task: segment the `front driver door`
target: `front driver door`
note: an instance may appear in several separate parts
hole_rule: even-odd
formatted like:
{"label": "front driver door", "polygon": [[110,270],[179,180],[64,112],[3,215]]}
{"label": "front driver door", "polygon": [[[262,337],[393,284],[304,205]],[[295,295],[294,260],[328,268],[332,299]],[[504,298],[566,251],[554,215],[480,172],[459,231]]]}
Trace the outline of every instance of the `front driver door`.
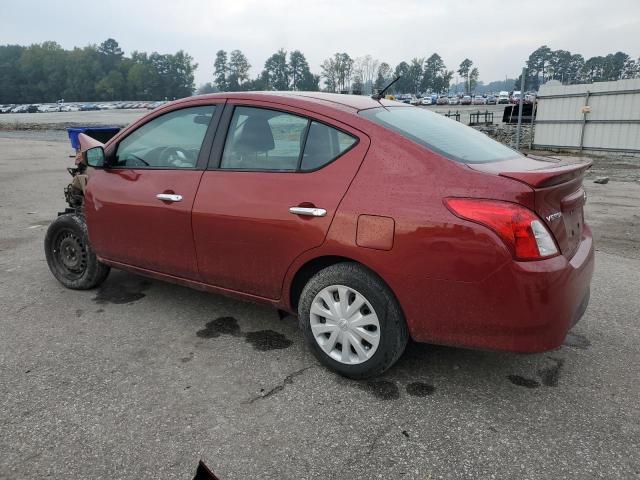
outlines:
{"label": "front driver door", "polygon": [[85,198],[85,210],[91,243],[99,257],[115,262],[184,278],[199,280],[191,224],[191,211],[222,105],[198,105],[175,109],[157,116],[118,140],[116,147],[107,152],[109,166],[91,171]]}
{"label": "front driver door", "polygon": [[[322,244],[338,206],[366,153],[370,141],[365,135],[349,127],[318,117],[311,119],[302,111],[269,104],[265,102],[255,102],[251,105],[226,105],[224,118],[230,116],[228,131],[219,164],[204,173],[193,210],[193,225],[200,273],[204,281],[213,285],[270,299],[279,298],[284,277],[293,260],[304,252]],[[312,216],[313,211],[322,216]]]}

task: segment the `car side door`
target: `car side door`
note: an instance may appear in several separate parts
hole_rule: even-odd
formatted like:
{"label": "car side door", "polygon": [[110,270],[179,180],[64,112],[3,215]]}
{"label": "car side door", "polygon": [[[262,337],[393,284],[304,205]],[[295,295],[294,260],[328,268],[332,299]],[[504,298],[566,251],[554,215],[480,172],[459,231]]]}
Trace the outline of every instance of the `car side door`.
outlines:
{"label": "car side door", "polygon": [[248,102],[229,100],[214,145],[209,168],[204,172],[193,210],[193,228],[200,275],[206,283],[227,289],[274,300],[280,297],[284,277],[288,268],[298,255],[322,244],[337,208],[364,157],[369,145],[369,139],[365,134],[333,120],[290,107],[258,101]]}
{"label": "car side door", "polygon": [[114,140],[106,152],[107,164],[91,171],[85,196],[85,212],[90,240],[97,255],[104,260],[183,278],[199,280],[191,223],[191,210],[202,175],[206,165],[215,131],[224,105],[223,101],[178,105],[151,116],[147,121]]}

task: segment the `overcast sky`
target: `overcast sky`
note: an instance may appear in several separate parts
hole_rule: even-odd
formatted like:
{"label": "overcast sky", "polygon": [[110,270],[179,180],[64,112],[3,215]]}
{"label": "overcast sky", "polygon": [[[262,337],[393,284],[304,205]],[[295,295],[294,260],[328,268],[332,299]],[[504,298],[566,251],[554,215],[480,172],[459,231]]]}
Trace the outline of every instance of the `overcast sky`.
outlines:
{"label": "overcast sky", "polygon": [[127,55],[134,50],[170,53],[183,49],[193,56],[199,65],[196,75],[197,86],[211,79],[215,52],[221,48],[228,51],[238,48],[246,54],[252,66],[252,77],[260,72],[267,57],[280,48],[290,51],[298,48],[305,54],[314,73],[319,73],[322,60],[339,51],[345,51],[353,57],[369,54],[394,66],[403,60],[440,53],[449,69],[455,70],[464,57],[471,58],[480,71],[480,79],[487,82],[517,75],[531,51],[544,43],[553,49],[564,49],[587,57],[623,51],[638,59],[640,55],[640,0],[541,0],[522,2],[517,0],[451,1],[371,0],[352,2],[345,0],[286,1],[282,0],[157,0],[149,1],[123,0],[71,1],[0,0],[0,44],[30,44],[53,39],[66,48],[100,42],[110,37],[115,38]]}

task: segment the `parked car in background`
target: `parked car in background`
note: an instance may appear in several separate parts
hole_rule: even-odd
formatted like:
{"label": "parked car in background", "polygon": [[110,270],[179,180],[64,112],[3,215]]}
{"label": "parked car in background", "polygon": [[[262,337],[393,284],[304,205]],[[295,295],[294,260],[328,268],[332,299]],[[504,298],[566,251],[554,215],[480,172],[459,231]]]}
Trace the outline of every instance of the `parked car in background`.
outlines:
{"label": "parked car in background", "polygon": [[443,95],[439,96],[436,102],[437,105],[449,105],[450,103],[449,99],[446,95]]}
{"label": "parked car in background", "polygon": [[449,104],[452,105],[458,105],[460,102],[460,100],[458,96],[454,95],[454,96],[449,97]]}
{"label": "parked car in background", "polygon": [[412,105],[420,105],[420,98],[416,97],[417,96],[412,96],[409,103]]}
{"label": "parked car in background", "polygon": [[148,104],[146,108],[150,110],[157,108],[168,102],[165,101],[159,101],[155,102]]}
{"label": "parked car in background", "polygon": [[432,100],[430,96],[426,96],[421,99],[421,105],[432,105]]}
{"label": "parked car in background", "polygon": [[100,110],[100,107],[98,105],[94,104],[84,104],[79,107],[80,111],[96,111]]}
{"label": "parked car in background", "polygon": [[519,91],[514,91],[511,96],[511,103],[515,104],[519,103],[521,95],[521,92]]}
{"label": "parked car in background", "polygon": [[0,107],[0,113],[4,114],[5,113],[10,113],[11,111],[14,107],[14,105],[3,105],[1,106]]}
{"label": "parked car in background", "polygon": [[528,104],[532,104],[535,103],[536,99],[537,96],[535,92],[530,92],[526,94],[525,93],[524,102],[524,103]]}
{"label": "parked car in background", "polygon": [[497,97],[493,95],[488,95],[486,98],[486,104],[495,105],[497,104]]}
{"label": "parked car in background", "polygon": [[61,111],[59,105],[55,104],[56,105],[41,105],[38,107],[38,111],[42,113],[58,112]]}
{"label": "parked car in background", "polygon": [[487,103],[485,98],[484,97],[480,95],[477,95],[473,98],[472,103],[474,105],[484,105]]}
{"label": "parked car in background", "polygon": [[88,289],[102,284],[113,267],[203,290],[265,303],[298,315],[298,322],[309,347],[321,363],[350,378],[378,376],[399,359],[410,337],[415,341],[513,352],[539,352],[558,348],[587,307],[595,256],[591,231],[583,220],[583,177],[591,162],[561,163],[527,157],[466,126],[431,111],[367,97],[321,93],[272,93],[242,92],[189,97],[155,109],[103,144],[80,133],[81,154],[72,175],[83,175],[64,192],[71,207],[48,227],[44,243],[47,262],[53,275],[67,288]]}
{"label": "parked car in background", "polygon": [[472,97],[469,95],[465,95],[461,98],[460,103],[462,105],[471,105],[472,103]]}
{"label": "parked car in background", "polygon": [[508,104],[510,103],[510,99],[509,94],[507,91],[502,91],[500,92],[499,92],[497,104]]}

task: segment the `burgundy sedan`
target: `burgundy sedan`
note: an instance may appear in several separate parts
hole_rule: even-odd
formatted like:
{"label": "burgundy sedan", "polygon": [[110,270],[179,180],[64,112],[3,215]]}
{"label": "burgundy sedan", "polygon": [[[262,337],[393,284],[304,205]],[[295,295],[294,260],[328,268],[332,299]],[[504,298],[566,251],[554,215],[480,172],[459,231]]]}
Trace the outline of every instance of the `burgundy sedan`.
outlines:
{"label": "burgundy sedan", "polygon": [[49,226],[45,242],[47,261],[55,277],[68,288],[87,289],[100,285],[113,267],[215,293],[266,303],[297,315],[310,349],[322,363],[346,376],[358,379],[382,373],[400,357],[409,338],[421,342],[520,352],[537,352],[557,348],[586,309],[594,263],[592,236],[583,216],[583,176],[590,163],[565,163],[524,156],[470,128],[425,109],[367,97],[305,92],[285,93],[225,93],[188,98],[163,105],[120,132],[104,145],[81,134],[82,152],[66,195],[70,208]]}

